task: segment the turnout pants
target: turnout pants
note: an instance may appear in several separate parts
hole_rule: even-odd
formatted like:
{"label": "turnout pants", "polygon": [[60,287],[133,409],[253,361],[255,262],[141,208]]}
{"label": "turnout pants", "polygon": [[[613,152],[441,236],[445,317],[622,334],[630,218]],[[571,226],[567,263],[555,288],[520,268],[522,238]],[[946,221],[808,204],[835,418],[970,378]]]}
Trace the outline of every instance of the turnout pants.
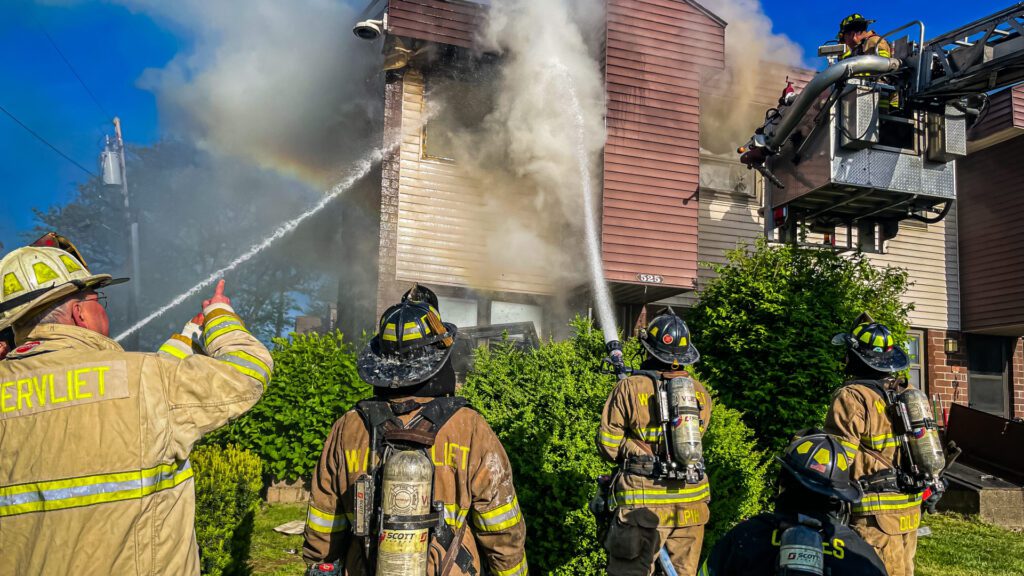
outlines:
{"label": "turnout pants", "polygon": [[616,512],[605,542],[605,548],[608,553],[607,573],[611,576],[648,576],[653,574],[660,549],[665,546],[673,565],[680,576],[691,576],[697,573],[704,533],[704,524],[681,527],[666,524],[656,511],[649,508],[635,508],[621,507]]}
{"label": "turnout pants", "polygon": [[[884,564],[889,576],[914,576],[914,558],[916,553],[917,539],[916,523],[913,529],[899,529],[898,519],[892,516],[856,516],[851,520],[850,527],[862,537],[873,548]],[[897,520],[895,524],[891,520]]]}

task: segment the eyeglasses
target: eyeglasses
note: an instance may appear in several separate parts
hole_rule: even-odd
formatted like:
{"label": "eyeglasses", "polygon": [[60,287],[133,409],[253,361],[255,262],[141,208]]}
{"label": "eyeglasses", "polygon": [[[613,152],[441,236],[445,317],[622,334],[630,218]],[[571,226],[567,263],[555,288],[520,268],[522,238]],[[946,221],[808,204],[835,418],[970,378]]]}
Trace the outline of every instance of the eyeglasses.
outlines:
{"label": "eyeglasses", "polygon": [[107,297],[103,293],[99,292],[95,292],[95,298],[87,298],[82,301],[92,301],[100,303],[104,309],[107,309]]}

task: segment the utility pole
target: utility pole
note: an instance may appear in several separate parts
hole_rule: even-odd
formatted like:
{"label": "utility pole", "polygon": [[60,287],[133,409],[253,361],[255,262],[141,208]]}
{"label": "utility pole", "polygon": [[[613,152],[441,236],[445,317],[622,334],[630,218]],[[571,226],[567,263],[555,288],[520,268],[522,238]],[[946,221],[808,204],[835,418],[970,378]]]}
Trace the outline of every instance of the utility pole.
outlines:
{"label": "utility pole", "polygon": [[[114,117],[113,121],[116,137],[116,144],[118,152],[120,173],[126,220],[129,234],[128,240],[130,257],[130,268],[128,275],[132,279],[128,302],[127,318],[130,325],[138,320],[138,312],[137,308],[141,293],[138,222],[134,212],[131,206],[126,173],[126,152],[121,129],[121,124],[118,117]],[[139,340],[138,331],[129,337],[126,346],[129,350],[139,350]]]}

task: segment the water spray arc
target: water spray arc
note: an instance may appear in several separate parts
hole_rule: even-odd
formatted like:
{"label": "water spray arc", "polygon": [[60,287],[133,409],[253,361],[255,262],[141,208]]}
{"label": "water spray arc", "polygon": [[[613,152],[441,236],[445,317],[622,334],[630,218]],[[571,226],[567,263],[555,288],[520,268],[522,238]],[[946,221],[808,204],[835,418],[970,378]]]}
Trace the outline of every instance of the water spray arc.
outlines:
{"label": "water spray arc", "polygon": [[567,94],[574,123],[576,140],[576,154],[583,198],[584,216],[584,234],[589,272],[598,319],[601,325],[606,345],[613,365],[617,374],[625,375],[623,356],[613,312],[611,297],[604,275],[600,239],[598,234],[597,219],[598,214],[594,194],[592,178],[586,146],[585,122],[575,83],[570,70],[557,61],[550,65],[555,76],[563,81]]}
{"label": "water spray arc", "polygon": [[150,314],[114,338],[114,340],[119,342],[136,332],[158,317],[197,294],[202,290],[212,285],[226,274],[258,255],[278,240],[291,232],[306,220],[323,210],[334,200],[369,174],[375,164],[380,161],[389,149],[375,149],[357,162],[348,176],[325,193],[321,200],[311,208],[295,218],[280,225],[273,233],[228,264],[214,272],[190,289],[171,300],[169,303]]}

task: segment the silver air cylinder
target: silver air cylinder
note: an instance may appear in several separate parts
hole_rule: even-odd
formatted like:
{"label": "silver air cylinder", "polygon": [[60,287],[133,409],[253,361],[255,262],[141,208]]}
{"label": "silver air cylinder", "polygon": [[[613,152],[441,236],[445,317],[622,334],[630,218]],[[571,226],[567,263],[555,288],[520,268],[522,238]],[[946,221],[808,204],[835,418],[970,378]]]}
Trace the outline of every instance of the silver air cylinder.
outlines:
{"label": "silver air cylinder", "polygon": [[433,465],[426,455],[419,451],[399,451],[389,457],[384,467],[382,487],[382,504],[383,528],[379,541],[376,576],[422,576],[426,574],[430,540],[429,529],[407,530],[389,528],[389,521],[396,516],[417,516],[430,514],[433,477]]}
{"label": "silver air cylinder", "polygon": [[945,466],[945,457],[935,422],[927,396],[921,391],[915,388],[909,388],[899,396],[899,401],[905,405],[910,422],[911,428],[910,432],[907,436],[907,441],[913,460],[921,473],[937,478]]}
{"label": "silver air cylinder", "polygon": [[684,466],[697,465],[702,462],[702,444],[700,426],[700,410],[695,391],[693,379],[684,377],[677,377],[670,380],[668,386],[668,397],[671,414],[671,441],[674,458],[679,465]]}
{"label": "silver air cylinder", "polygon": [[824,562],[822,538],[819,532],[803,525],[797,525],[786,529],[781,536],[780,549],[777,574],[781,576],[822,576],[824,571]]}

